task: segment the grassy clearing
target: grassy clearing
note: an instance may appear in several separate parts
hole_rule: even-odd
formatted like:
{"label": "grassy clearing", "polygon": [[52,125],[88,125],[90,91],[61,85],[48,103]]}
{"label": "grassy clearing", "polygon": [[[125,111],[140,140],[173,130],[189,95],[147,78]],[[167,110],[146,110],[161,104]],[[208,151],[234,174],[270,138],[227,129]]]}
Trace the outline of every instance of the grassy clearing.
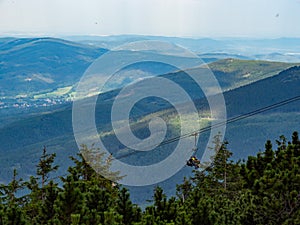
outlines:
{"label": "grassy clearing", "polygon": [[59,88],[51,92],[35,95],[34,98],[35,99],[47,98],[52,97],[58,97],[68,94],[72,90],[73,86],[69,86],[65,87]]}

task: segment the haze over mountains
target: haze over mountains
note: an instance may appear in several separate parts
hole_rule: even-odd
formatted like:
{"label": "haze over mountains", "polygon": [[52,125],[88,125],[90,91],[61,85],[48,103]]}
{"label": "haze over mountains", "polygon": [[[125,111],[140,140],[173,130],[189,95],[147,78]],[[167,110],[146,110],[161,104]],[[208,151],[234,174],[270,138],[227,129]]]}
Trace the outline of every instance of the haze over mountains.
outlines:
{"label": "haze over mountains", "polygon": [[[0,38],[0,59],[1,65],[0,78],[0,92],[1,108],[14,106],[16,97],[25,108],[27,104],[33,104],[28,99],[43,99],[47,98],[46,93],[50,96],[64,96],[63,101],[69,98],[72,92],[72,88],[80,78],[91,63],[109,49],[130,41],[153,40],[167,41],[181,45],[198,54],[203,61],[208,62],[213,62],[217,60],[226,58],[255,59],[285,62],[296,62],[300,61],[300,39],[282,38],[283,39],[265,40],[229,39],[213,40],[215,39],[199,39],[177,38],[142,36],[125,36],[94,37],[90,36],[76,37],[68,37],[77,42],[53,38]],[[171,71],[161,68],[157,73],[163,74]],[[151,70],[152,66],[147,65],[148,72],[153,73]],[[49,100],[38,103],[49,105]],[[146,66],[143,65],[141,70],[146,70]]]}
{"label": "haze over mountains", "polygon": [[177,37],[155,36],[131,35],[117,35],[113,36],[63,36],[63,38],[69,40],[89,44],[101,46],[101,47],[110,49],[125,43],[130,42],[148,40],[154,40],[165,41],[179,44],[191,50],[195,51],[199,53],[220,51],[232,53],[235,49],[236,53],[243,55],[237,50],[242,50],[248,54],[258,54],[255,50],[261,48],[259,54],[279,52],[277,53],[282,53],[286,51],[296,52],[300,49],[299,42],[299,38],[277,38],[271,39],[255,38],[185,38]]}
{"label": "haze over mountains", "polygon": [[[0,148],[0,182],[9,180],[13,168],[17,168],[23,177],[29,176],[34,173],[36,163],[43,147],[47,146],[49,152],[57,152],[57,161],[64,170],[70,162],[67,157],[74,154],[78,151],[72,131],[71,102],[77,84],[84,72],[93,61],[110,49],[126,42],[152,39],[175,42],[197,53],[209,66],[218,80],[223,91],[226,103],[228,119],[298,96],[300,92],[300,39],[249,40],[237,39],[224,39],[220,40],[135,36],[92,37],[70,37],[66,40],[51,38],[0,38],[0,45]],[[285,105],[228,125],[226,135],[229,142],[229,147],[234,153],[235,159],[244,158],[263,148],[265,139],[276,139],[278,134],[290,135],[295,129],[299,131],[300,113],[299,115],[300,102],[296,101],[290,104]],[[199,89],[183,72],[168,66],[152,63],[141,63],[125,70],[124,75],[138,72],[142,74],[160,76],[167,78],[177,83],[187,91],[194,101],[200,113],[207,117],[209,111],[206,100]],[[167,119],[174,132],[172,135],[176,135],[174,109],[166,102],[151,98],[140,103],[133,113],[137,121],[133,126],[134,132],[142,137],[147,136],[147,127],[144,119],[152,115],[157,114]],[[103,127],[107,133],[111,128],[109,121],[110,109],[119,88],[102,94],[96,107],[102,112],[101,117],[96,118],[99,127]],[[146,156],[142,154],[133,154],[125,159],[127,162],[144,161],[148,163],[163,159],[171,152],[172,145],[163,147],[163,151]],[[120,156],[127,153],[123,151],[113,135],[109,134],[104,139],[111,147],[115,155]],[[190,173],[189,168],[184,168],[180,173],[162,184],[167,188],[172,183],[180,182],[183,176]],[[200,135],[199,155],[203,151],[206,133]],[[133,195],[136,201],[141,202],[145,200],[139,194]],[[122,81],[124,86],[132,80]],[[153,55],[164,53],[160,52],[148,53]]]}

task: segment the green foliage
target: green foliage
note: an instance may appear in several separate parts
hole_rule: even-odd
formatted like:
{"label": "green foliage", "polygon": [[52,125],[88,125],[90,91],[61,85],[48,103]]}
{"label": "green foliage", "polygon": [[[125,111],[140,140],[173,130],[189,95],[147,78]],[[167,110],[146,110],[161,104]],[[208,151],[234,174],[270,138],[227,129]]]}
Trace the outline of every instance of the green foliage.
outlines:
{"label": "green foliage", "polygon": [[80,221],[80,214],[71,214],[71,225],[79,225]]}
{"label": "green foliage", "polygon": [[47,154],[46,147],[44,147],[42,156],[41,157],[37,166],[37,177],[38,175],[41,179],[42,185],[43,188],[49,177],[49,173],[57,170],[58,168],[58,166],[53,166],[54,158],[55,160],[56,155],[55,153],[51,154]]}
{"label": "green foliage", "polygon": [[124,188],[119,192],[116,204],[116,211],[122,216],[122,220],[123,224],[131,224],[136,221],[139,221],[140,219],[140,214],[141,212],[139,208],[132,204],[132,203],[130,199],[130,195],[127,189]]}
{"label": "green foliage", "polygon": [[[153,196],[153,203],[142,212],[141,208],[131,202],[128,190],[115,185],[113,181],[120,179],[117,172],[109,171],[110,160],[104,160],[104,154],[98,151],[84,147],[82,152],[75,157],[71,157],[74,163],[68,170],[68,174],[61,178],[62,183],[61,187],[49,178],[48,174],[58,168],[54,164],[55,154],[47,154],[44,150],[39,162],[36,177],[32,177],[26,182],[18,178],[16,169],[14,170],[12,182],[0,185],[0,225],[18,224],[77,225],[187,225],[199,224],[210,225],[231,225],[276,224],[291,225],[300,223],[300,152],[300,144],[298,133],[294,132],[290,143],[283,135],[276,141],[278,149],[274,150],[271,141],[266,142],[264,151],[259,153],[255,156],[249,156],[247,160],[242,162],[233,162],[230,158],[232,154],[227,148],[228,142],[221,143],[219,134],[215,138],[215,146],[210,149],[217,154],[212,160],[212,164],[201,171],[194,171],[194,175],[190,178],[184,178],[183,184],[177,185],[177,197],[167,197],[161,187],[156,187]],[[113,178],[112,181],[97,173],[91,166],[95,162],[99,163],[98,167]],[[21,196],[18,192],[26,189],[28,194]],[[97,159],[92,159],[93,155]]]}

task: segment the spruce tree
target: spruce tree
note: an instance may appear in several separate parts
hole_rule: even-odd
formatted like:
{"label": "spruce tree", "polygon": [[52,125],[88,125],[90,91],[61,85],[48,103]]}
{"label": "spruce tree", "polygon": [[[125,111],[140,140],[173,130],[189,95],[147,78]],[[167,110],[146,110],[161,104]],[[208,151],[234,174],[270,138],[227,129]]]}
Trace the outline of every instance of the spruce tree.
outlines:
{"label": "spruce tree", "polygon": [[25,202],[24,200],[25,200],[24,196],[18,197],[17,194],[18,192],[23,190],[24,188],[24,183],[22,178],[17,178],[18,173],[16,169],[14,169],[13,172],[13,177],[12,181],[8,184],[6,185],[2,184],[0,187],[0,191],[2,195],[1,201],[5,203],[5,205],[2,210],[4,215],[2,219],[4,222],[4,224],[11,225],[22,225],[26,223],[26,217],[22,209],[22,205],[23,206]]}
{"label": "spruce tree", "polygon": [[62,178],[63,183],[63,187],[62,191],[60,191],[56,200],[55,201],[54,206],[57,216],[62,224],[70,224],[71,222],[71,215],[74,214],[80,214],[82,205],[83,205],[83,194],[78,187],[77,182],[74,181],[72,176],[68,176],[67,178]]}
{"label": "spruce tree", "polygon": [[121,216],[122,214],[122,220],[123,224],[129,225],[133,223],[133,222],[136,217],[133,205],[130,199],[130,195],[127,189],[123,188],[122,188],[118,195],[118,198],[116,204],[116,210]]}
{"label": "spruce tree", "polygon": [[[58,169],[58,165],[53,166],[54,160],[56,156],[56,153],[48,154],[45,146],[44,146],[42,155],[37,166],[37,176],[40,178],[41,182],[42,189],[42,193],[44,193],[43,189],[47,181],[48,181],[49,175],[50,172],[54,172]],[[42,197],[43,199],[43,196]]]}

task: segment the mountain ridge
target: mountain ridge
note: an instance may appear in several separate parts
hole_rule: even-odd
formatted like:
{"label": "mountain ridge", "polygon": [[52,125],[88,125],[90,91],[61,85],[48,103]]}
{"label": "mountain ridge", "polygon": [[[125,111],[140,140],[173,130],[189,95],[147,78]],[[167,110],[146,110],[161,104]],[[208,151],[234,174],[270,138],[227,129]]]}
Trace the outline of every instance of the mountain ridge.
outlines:
{"label": "mountain ridge", "polygon": [[[49,143],[49,141],[65,136],[72,137],[71,112],[71,108],[67,106],[64,110],[59,110],[54,113],[43,114],[19,121],[0,129],[0,137],[2,145],[1,148],[1,152],[22,149],[22,146],[38,145],[43,146],[45,142]],[[297,82],[291,82],[294,88],[286,88],[287,84],[286,82],[283,86],[287,91],[281,93],[282,96],[280,100],[286,95],[296,91],[296,88],[299,81],[298,72],[300,71],[298,67],[293,67],[275,76],[263,79],[264,80],[257,81],[248,85],[242,86],[224,93],[229,118],[238,114],[246,113],[244,112],[254,110],[257,108],[264,105],[258,103],[261,96],[254,97],[258,102],[253,105],[243,107],[244,104],[249,104],[249,101],[244,102],[243,97],[239,98],[240,93],[244,92],[243,96],[249,95],[249,88],[255,89],[254,86],[259,84],[261,92],[256,91],[256,93],[263,93],[263,89],[267,86],[263,83],[269,83],[270,86],[274,85],[274,80],[278,84],[282,85],[281,82],[284,76],[285,75],[294,71],[296,74]],[[268,96],[263,103],[266,104],[270,104],[276,100],[275,96]],[[237,111],[233,108],[239,106],[241,111]],[[203,104],[202,100],[196,104],[200,105]],[[274,93],[274,89],[270,89],[270,93]],[[105,104],[110,104],[106,102],[104,105],[98,107],[105,107]],[[34,139],[29,138],[29,136],[34,137]],[[72,144],[73,147],[77,145]],[[35,149],[34,152],[39,149]],[[109,116],[109,111],[107,112]]]}

